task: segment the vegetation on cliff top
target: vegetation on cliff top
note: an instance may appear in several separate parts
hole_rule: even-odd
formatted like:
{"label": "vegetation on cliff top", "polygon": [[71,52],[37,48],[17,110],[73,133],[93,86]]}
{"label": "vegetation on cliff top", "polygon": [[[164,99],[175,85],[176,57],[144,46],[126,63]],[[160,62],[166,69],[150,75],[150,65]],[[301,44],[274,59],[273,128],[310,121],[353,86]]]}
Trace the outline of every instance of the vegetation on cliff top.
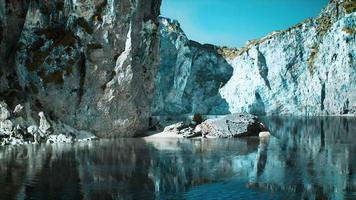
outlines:
{"label": "vegetation on cliff top", "polygon": [[352,0],[351,2],[347,2],[344,4],[343,5],[344,8],[347,14],[348,14],[352,13],[356,11],[356,1]]}

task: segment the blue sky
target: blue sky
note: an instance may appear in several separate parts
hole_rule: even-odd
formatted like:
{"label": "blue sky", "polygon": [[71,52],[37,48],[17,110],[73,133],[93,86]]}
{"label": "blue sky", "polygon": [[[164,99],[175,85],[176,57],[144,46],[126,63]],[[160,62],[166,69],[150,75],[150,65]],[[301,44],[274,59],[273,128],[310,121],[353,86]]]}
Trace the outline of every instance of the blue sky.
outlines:
{"label": "blue sky", "polygon": [[260,38],[275,30],[282,30],[294,25],[304,20],[309,17],[316,17],[324,6],[327,4],[328,0],[163,0],[161,11],[161,16],[178,20],[189,39],[195,40],[202,43],[209,43],[219,45],[224,45],[232,47],[243,47],[247,40]]}

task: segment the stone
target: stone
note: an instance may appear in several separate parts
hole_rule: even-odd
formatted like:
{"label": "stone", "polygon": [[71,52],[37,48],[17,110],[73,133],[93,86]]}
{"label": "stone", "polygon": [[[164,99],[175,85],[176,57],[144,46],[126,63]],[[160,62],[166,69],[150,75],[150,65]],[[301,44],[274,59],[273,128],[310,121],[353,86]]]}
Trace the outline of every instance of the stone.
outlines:
{"label": "stone", "polygon": [[195,127],[193,132],[196,133],[201,133],[202,132],[202,128],[200,124]]}
{"label": "stone", "polygon": [[202,132],[201,131],[199,132],[200,131],[195,131],[195,128],[191,127],[189,127],[187,128],[182,130],[181,133],[182,135],[183,133],[183,137],[186,138],[192,138],[202,136]]}
{"label": "stone", "polygon": [[38,129],[40,134],[41,134],[41,137],[44,137],[44,135],[48,135],[49,133],[49,131],[51,127],[50,123],[48,122],[43,112],[39,112],[39,114],[38,114],[40,118],[40,124]]}
{"label": "stone", "polygon": [[6,120],[4,121],[0,121],[0,135],[6,135],[8,136],[12,134],[13,132],[14,125],[13,124],[10,120]]}
{"label": "stone", "polygon": [[47,139],[46,143],[71,143],[73,140],[73,138],[65,135],[64,134],[60,134],[58,135],[50,135]]}
{"label": "stone", "polygon": [[236,113],[213,119],[209,119],[205,121],[201,124],[201,130],[203,137],[226,138],[239,137],[243,137],[258,136],[260,132],[268,130],[263,124],[259,122],[257,117],[253,115],[246,113]]}
{"label": "stone", "polygon": [[4,103],[6,102],[0,102],[0,121],[4,121],[8,119],[11,115],[8,109],[7,104]]}
{"label": "stone", "polygon": [[271,137],[271,136],[270,132],[266,131],[262,131],[264,132],[260,132],[258,136],[261,138],[267,138]]}
{"label": "stone", "polygon": [[180,132],[178,133],[183,135],[183,137],[187,137],[192,134],[194,129],[191,127],[187,127],[182,129],[179,131]]}
{"label": "stone", "polygon": [[182,122],[177,122],[179,123],[175,123],[171,125],[165,127],[163,131],[164,132],[177,132],[178,135],[180,131],[181,130],[187,127],[188,125],[186,123]]}
{"label": "stone", "polygon": [[19,104],[14,108],[13,113],[16,115],[18,115],[22,113],[24,108],[21,104]]}
{"label": "stone", "polygon": [[33,126],[29,126],[27,129],[27,132],[33,136],[37,133],[38,129],[39,128],[35,125],[31,125]]}

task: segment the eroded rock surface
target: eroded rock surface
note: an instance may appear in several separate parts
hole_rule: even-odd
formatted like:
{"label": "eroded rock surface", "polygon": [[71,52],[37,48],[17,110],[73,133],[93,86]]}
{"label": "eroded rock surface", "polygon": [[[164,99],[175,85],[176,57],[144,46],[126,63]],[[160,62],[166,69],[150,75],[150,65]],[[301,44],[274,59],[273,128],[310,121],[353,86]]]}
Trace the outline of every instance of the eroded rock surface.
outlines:
{"label": "eroded rock surface", "polygon": [[275,32],[261,39],[252,41],[245,47],[241,49],[224,49],[229,64],[234,67],[233,76],[219,92],[228,103],[229,111],[233,113],[240,112],[247,112],[259,115],[325,115],[356,114],[356,41],[355,37],[356,23],[355,1],[336,0],[330,2],[316,19],[309,19],[287,30]]}
{"label": "eroded rock surface", "polygon": [[[154,88],[154,77],[157,71],[158,53],[158,18],[161,0],[141,0],[137,1],[121,0],[116,1],[102,0],[91,1],[87,0],[71,1],[58,0],[54,1],[10,1],[0,0],[1,44],[1,84],[0,88],[1,96],[11,103],[27,100],[32,106],[42,110],[53,118],[78,129],[88,130],[105,137],[133,136],[145,131],[148,127],[148,121]],[[4,57],[9,55],[16,58]]]}
{"label": "eroded rock surface", "polygon": [[203,45],[197,42],[189,40],[176,20],[172,20],[164,18],[160,18],[160,67],[155,83],[156,87],[155,96],[153,104],[153,115],[160,115],[193,114],[197,113],[204,114],[224,114],[229,113],[226,101],[222,99],[219,93],[219,89],[228,81],[232,74],[232,68],[221,55],[217,53],[217,48],[213,45]]}
{"label": "eroded rock surface", "polygon": [[347,0],[335,0],[329,2],[316,19],[308,19],[286,30],[276,31],[261,39],[249,41],[244,48],[233,48],[204,45],[188,40],[178,23],[173,20],[161,19],[161,44],[160,48],[161,56],[161,67],[156,80],[157,89],[153,108],[157,115],[168,114],[172,115],[192,113],[213,114],[222,114],[246,112],[256,115],[331,115],[356,114],[356,40],[355,36],[356,22],[355,1]]}
{"label": "eroded rock surface", "polygon": [[[68,143],[76,141],[85,141],[90,140],[95,138],[95,136],[89,132],[77,130],[59,121],[54,121],[47,118],[44,112],[37,112],[31,109],[29,102],[23,106],[18,104],[12,112],[9,107],[5,102],[1,101],[0,104],[0,146],[3,145],[28,144],[31,143]],[[23,109],[18,109],[21,107]]]}

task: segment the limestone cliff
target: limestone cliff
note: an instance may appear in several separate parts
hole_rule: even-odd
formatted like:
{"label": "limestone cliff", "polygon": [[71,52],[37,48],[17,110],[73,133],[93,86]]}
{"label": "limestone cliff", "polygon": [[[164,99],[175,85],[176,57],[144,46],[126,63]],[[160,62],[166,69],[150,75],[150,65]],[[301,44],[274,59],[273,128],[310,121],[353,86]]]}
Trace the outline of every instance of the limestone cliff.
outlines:
{"label": "limestone cliff", "polygon": [[[1,0],[0,18],[1,24],[1,52],[7,52],[1,56],[1,68],[2,74],[0,91],[9,104],[13,104],[16,98],[21,99],[25,98],[35,107],[49,113],[49,117],[54,120],[60,120],[78,129],[90,130],[101,136],[115,137],[120,136],[132,136],[144,131],[148,128],[148,120],[154,87],[153,80],[157,70],[158,44],[158,19],[160,4],[160,0],[140,0],[136,1],[124,0],[85,0],[71,1],[67,0],[45,1],[9,1]],[[20,97],[24,90],[26,97]]]}
{"label": "limestone cliff", "polygon": [[228,112],[228,107],[226,101],[222,99],[219,93],[219,89],[228,81],[232,74],[232,68],[221,55],[218,54],[215,46],[207,44],[203,45],[197,42],[189,40],[180,27],[180,24],[175,20],[161,18],[160,21],[160,66],[158,74],[156,78],[156,89],[153,107],[153,114],[158,115],[193,114],[193,113],[210,114],[224,114]]}
{"label": "limestone cliff", "polygon": [[[160,69],[156,83],[157,88],[154,107],[155,113],[185,114],[199,112],[203,114],[220,114],[244,112],[260,115],[325,115],[356,114],[356,22],[356,1],[336,0],[330,2],[316,19],[309,19],[286,30],[274,32],[262,39],[250,41],[244,48],[236,48],[218,47],[211,45],[201,45],[187,39],[177,22],[161,19]],[[231,76],[231,68],[233,68],[233,73]]]}
{"label": "limestone cliff", "polygon": [[221,49],[228,62],[234,69],[233,76],[220,91],[221,95],[228,103],[230,112],[237,112],[246,111],[254,114],[265,115],[325,115],[356,114],[356,12],[356,1],[331,1],[316,19],[309,19],[287,30],[275,32],[259,40],[252,41],[245,47],[241,49]]}

